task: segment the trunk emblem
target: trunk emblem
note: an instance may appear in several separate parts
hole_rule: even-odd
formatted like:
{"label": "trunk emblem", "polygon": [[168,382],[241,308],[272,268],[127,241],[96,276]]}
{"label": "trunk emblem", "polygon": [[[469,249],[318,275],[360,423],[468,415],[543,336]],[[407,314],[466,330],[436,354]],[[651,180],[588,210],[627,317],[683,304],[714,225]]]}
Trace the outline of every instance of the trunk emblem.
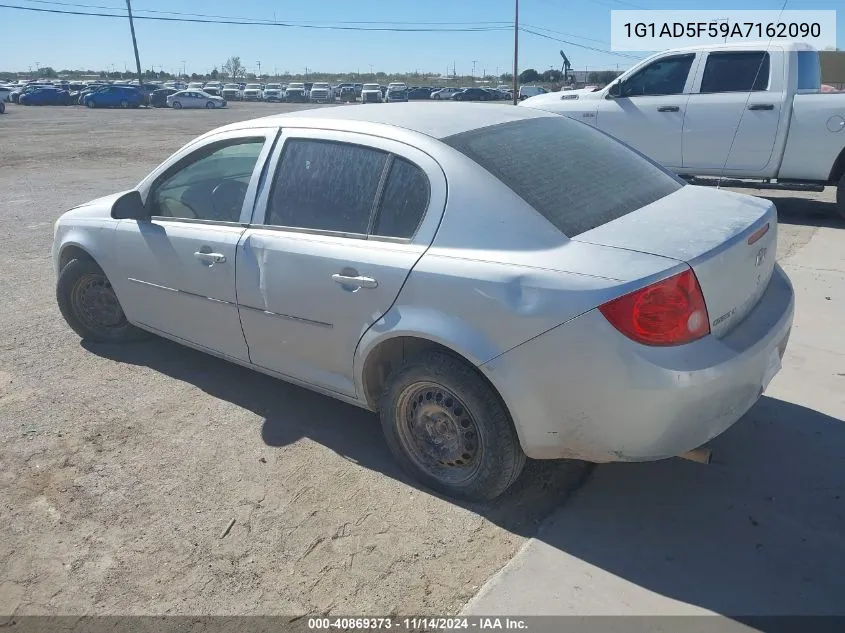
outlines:
{"label": "trunk emblem", "polygon": [[760,267],[765,260],[767,253],[767,248],[763,246],[757,253],[755,261],[755,266]]}

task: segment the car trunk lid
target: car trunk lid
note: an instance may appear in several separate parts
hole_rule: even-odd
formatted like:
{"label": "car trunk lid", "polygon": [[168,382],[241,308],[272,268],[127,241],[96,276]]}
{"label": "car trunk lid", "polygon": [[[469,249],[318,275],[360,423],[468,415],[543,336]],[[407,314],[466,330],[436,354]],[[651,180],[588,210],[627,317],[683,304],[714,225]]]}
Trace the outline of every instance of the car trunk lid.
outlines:
{"label": "car trunk lid", "polygon": [[777,217],[775,205],[769,201],[740,194],[689,185],[633,212],[574,237],[576,241],[658,255],[687,263],[696,274],[704,296],[712,334],[721,338],[742,321],[759,301],[767,286],[774,269],[777,241]]}

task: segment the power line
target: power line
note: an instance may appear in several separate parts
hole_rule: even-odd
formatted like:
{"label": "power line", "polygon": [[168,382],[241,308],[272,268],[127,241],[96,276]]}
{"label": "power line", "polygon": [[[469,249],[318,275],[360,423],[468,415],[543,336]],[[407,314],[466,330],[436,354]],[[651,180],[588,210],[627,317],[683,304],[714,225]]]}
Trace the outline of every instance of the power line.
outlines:
{"label": "power line", "polygon": [[[302,26],[319,25],[325,24],[320,21],[288,21],[283,23],[263,18],[253,18],[238,16],[197,13],[140,9],[134,9],[133,13],[137,19],[139,13],[145,13],[202,18],[213,18],[227,20],[235,20],[249,24]],[[495,25],[510,28],[511,22],[507,21],[440,21],[430,22],[408,21],[334,21],[333,24],[346,25],[430,25],[453,26],[477,25],[491,26]],[[77,8],[100,9],[119,11],[123,11],[122,7],[86,4],[44,0],[18,0],[24,2]],[[35,10],[35,8],[23,7],[16,8]]]}
{"label": "power line", "polygon": [[570,37],[577,39],[594,42],[602,44],[611,44],[608,41],[585,37],[544,27],[541,27],[529,24],[523,23],[523,26],[536,30],[562,35]]}
{"label": "power line", "polygon": [[627,58],[639,61],[644,58],[624,53],[611,51],[610,51],[569,41],[554,37],[526,28],[521,27],[520,30],[530,34],[573,46],[609,55]]}

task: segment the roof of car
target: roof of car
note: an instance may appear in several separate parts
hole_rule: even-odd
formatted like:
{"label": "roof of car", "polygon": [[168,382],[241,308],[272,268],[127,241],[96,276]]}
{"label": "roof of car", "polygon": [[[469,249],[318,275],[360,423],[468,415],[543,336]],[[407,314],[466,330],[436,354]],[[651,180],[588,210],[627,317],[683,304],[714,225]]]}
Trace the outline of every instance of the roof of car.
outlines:
{"label": "roof of car", "polygon": [[399,127],[439,139],[472,130],[513,121],[557,115],[531,108],[520,108],[509,105],[461,103],[393,103],[362,106],[356,105],[304,110],[275,115],[231,125],[230,129],[257,127],[276,124],[280,126],[296,124],[301,126],[310,123],[332,123],[334,127],[343,127],[344,122],[364,122]]}

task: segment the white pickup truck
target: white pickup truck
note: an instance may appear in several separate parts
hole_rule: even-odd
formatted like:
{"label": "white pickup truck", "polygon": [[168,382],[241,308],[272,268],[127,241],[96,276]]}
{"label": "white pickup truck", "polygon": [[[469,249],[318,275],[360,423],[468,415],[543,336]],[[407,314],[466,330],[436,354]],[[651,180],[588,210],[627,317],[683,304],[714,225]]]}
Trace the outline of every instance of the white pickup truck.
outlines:
{"label": "white pickup truck", "polygon": [[642,61],[604,88],[593,92],[554,92],[527,99],[519,105],[563,114],[595,126],[623,141],[682,176],[714,176],[764,181],[757,185],[765,188],[821,190],[825,185],[837,185],[837,210],[845,218],[845,94],[822,94],[819,55],[811,46],[799,43],[767,42],[701,46],[663,51]]}

